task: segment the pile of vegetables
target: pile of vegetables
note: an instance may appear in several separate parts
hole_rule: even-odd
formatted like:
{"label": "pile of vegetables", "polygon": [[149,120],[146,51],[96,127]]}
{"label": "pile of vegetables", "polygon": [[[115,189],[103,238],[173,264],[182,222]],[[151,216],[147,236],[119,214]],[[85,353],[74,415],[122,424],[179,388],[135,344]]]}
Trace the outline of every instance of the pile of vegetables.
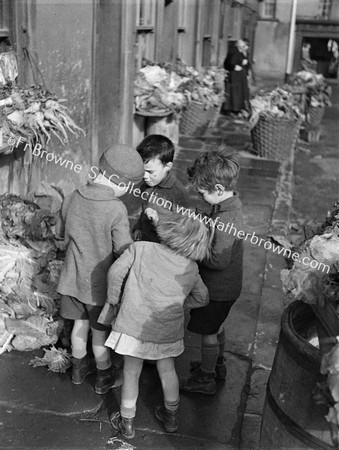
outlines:
{"label": "pile of vegetables", "polygon": [[304,117],[298,105],[296,104],[292,93],[282,88],[278,87],[271,91],[259,91],[257,95],[250,100],[252,111],[252,115],[250,119],[250,125],[252,129],[257,123],[260,117],[286,118],[296,120],[302,120]]}
{"label": "pile of vegetables", "polygon": [[71,118],[69,109],[64,105],[65,99],[58,99],[54,94],[40,86],[34,86],[23,88],[10,83],[0,87],[0,148],[12,143],[17,142],[20,137],[24,138],[33,148],[35,144],[39,144],[45,147],[53,136],[55,137],[64,145],[68,143],[68,134],[78,135],[80,133],[85,134],[84,130],[77,126]]}
{"label": "pile of vegetables", "polygon": [[[294,249],[300,254],[300,261],[294,261],[292,269],[283,269],[281,273],[281,277],[286,298],[287,305],[297,299],[309,304],[315,304],[321,306],[327,301],[333,301],[338,303],[337,307],[339,311],[339,201],[334,206],[333,210],[329,213],[324,223],[313,230],[313,236],[309,236],[301,245]],[[305,265],[301,261],[304,257],[310,258],[309,261],[314,260],[329,266],[329,270],[322,270],[323,265],[313,268],[309,265]]]}
{"label": "pile of vegetables", "polygon": [[179,112],[186,105],[189,100],[188,92],[185,88],[188,79],[178,76],[175,72],[167,70],[157,65],[147,65],[139,70],[136,75],[134,87],[134,104],[136,112],[141,111],[146,111],[159,112],[168,111]]}
{"label": "pile of vegetables", "polygon": [[322,74],[317,74],[313,72],[307,71],[299,71],[294,75],[293,84],[297,86],[302,86],[306,88],[307,104],[312,107],[325,106],[331,106],[330,98],[332,91],[331,86],[327,82]]}
{"label": "pile of vegetables", "polygon": [[223,91],[224,85],[225,70],[214,68],[204,68],[197,70],[186,65],[178,57],[174,65],[168,64],[159,65],[150,63],[148,60],[145,66],[138,71],[136,75],[134,91],[134,105],[136,111],[150,111],[154,112],[167,110],[179,113],[183,108],[187,107],[190,101],[202,102],[206,110],[220,103],[220,95]]}
{"label": "pile of vegetables", "polygon": [[177,58],[173,70],[181,76],[188,77],[190,80],[187,87],[190,93],[190,100],[192,100],[203,103],[206,109],[208,109],[215,105],[220,105],[220,97],[224,92],[224,82],[226,74],[226,70],[222,68],[212,67],[203,67],[198,70],[185,64],[180,58]]}
{"label": "pile of vegetables", "polygon": [[[58,313],[59,309],[59,296],[56,291],[59,276],[63,263],[64,249],[59,247],[55,238],[55,225],[58,212],[57,206],[54,211],[42,209],[35,203],[15,195],[5,194],[0,197],[0,218],[1,222],[0,239],[0,354],[13,348],[21,351],[37,349],[43,346],[54,345],[58,340],[64,324]],[[55,199],[48,203],[61,206],[62,195],[55,189],[53,193]],[[51,195],[52,187],[45,197]],[[43,196],[39,193],[41,202]]]}

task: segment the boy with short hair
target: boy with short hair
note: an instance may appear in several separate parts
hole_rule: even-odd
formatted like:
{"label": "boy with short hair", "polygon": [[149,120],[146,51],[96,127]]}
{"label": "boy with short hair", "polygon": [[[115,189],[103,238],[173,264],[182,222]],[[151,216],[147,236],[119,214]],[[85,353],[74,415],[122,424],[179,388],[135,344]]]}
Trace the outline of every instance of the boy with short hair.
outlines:
{"label": "boy with short hair", "polygon": [[101,395],[116,386],[117,372],[112,367],[110,351],[105,345],[110,329],[96,321],[107,298],[107,273],[114,260],[133,242],[131,237],[127,211],[120,197],[126,193],[129,182],[140,183],[144,172],[142,159],[133,147],[119,144],[107,148],[102,154],[99,161],[99,173],[95,179],[80,187],[67,197],[62,208],[62,224],[65,230],[60,230],[67,242],[66,255],[57,290],[62,295],[60,312],[61,316],[74,321],[71,337],[72,351],[72,383],[81,385],[91,370],[87,353],[87,343],[90,329],[92,332],[92,347],[96,363],[97,373],[95,384],[95,392]]}
{"label": "boy with short hair", "polygon": [[153,134],[145,137],[137,147],[137,150],[143,160],[144,166],[144,180],[141,186],[142,210],[140,217],[133,229],[133,236],[134,240],[142,240],[154,242],[159,242],[155,227],[152,222],[145,213],[146,208],[159,206],[174,209],[174,205],[178,205],[187,207],[189,203],[187,191],[181,182],[175,176],[171,171],[173,164],[175,149],[174,145],[170,139],[162,135]]}
{"label": "boy with short hair", "polygon": [[195,392],[211,395],[216,393],[216,379],[226,379],[226,367],[224,361],[225,338],[223,324],[228,315],[231,308],[240,295],[242,284],[243,256],[243,242],[238,236],[238,232],[243,230],[241,204],[238,193],[234,190],[239,172],[239,164],[234,156],[225,154],[227,148],[223,147],[216,151],[208,152],[202,152],[188,171],[189,179],[194,188],[198,191],[206,202],[213,206],[210,216],[213,221],[214,233],[211,256],[199,263],[199,273],[209,292],[210,302],[206,307],[192,310],[188,327],[189,331],[202,335],[201,362],[192,367],[193,371],[192,375],[181,385],[181,389],[188,392]]}

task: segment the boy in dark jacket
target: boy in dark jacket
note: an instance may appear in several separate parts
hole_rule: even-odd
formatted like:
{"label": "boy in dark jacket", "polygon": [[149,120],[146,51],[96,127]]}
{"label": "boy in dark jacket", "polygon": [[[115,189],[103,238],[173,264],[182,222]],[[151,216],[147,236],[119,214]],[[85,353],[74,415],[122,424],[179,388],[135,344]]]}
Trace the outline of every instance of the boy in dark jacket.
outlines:
{"label": "boy in dark jacket", "polygon": [[130,182],[139,183],[143,175],[143,163],[138,153],[130,146],[119,144],[106,149],[100,157],[99,168],[100,172],[93,182],[89,181],[86,185],[81,186],[65,199],[62,209],[62,226],[59,234],[64,235],[67,245],[66,255],[57,290],[62,296],[60,312],[61,316],[74,321],[71,337],[72,351],[72,383],[81,385],[91,371],[87,353],[87,343],[90,329],[92,333],[92,346],[97,369],[95,392],[102,395],[115,386],[117,374],[112,368],[110,350],[105,345],[110,329],[96,321],[107,298],[107,273],[114,260],[132,243],[126,207],[119,198],[126,193]]}
{"label": "boy in dark jacket", "polygon": [[170,139],[162,135],[153,134],[145,137],[137,147],[137,150],[141,157],[144,163],[144,180],[141,186],[142,211],[139,219],[133,229],[133,236],[134,240],[142,240],[154,242],[159,242],[159,240],[154,225],[145,213],[147,207],[153,208],[158,206],[173,210],[175,205],[187,207],[189,202],[187,191],[183,185],[175,176],[171,171],[173,164],[175,149],[174,145]]}
{"label": "boy in dark jacket", "polygon": [[240,295],[242,284],[243,256],[243,246],[242,237],[244,237],[241,207],[238,193],[234,190],[239,171],[239,165],[233,155],[227,156],[223,148],[217,151],[201,153],[188,171],[190,181],[206,202],[213,206],[210,225],[216,228],[212,244],[212,252],[210,257],[199,264],[199,272],[204,283],[209,290],[210,303],[205,307],[192,310],[188,330],[202,335],[201,363],[196,366],[192,375],[182,384],[181,389],[188,392],[197,392],[211,395],[216,392],[216,384],[215,377],[219,379],[226,379],[226,367],[224,361],[225,338],[224,334],[223,323],[227,317],[232,306]]}

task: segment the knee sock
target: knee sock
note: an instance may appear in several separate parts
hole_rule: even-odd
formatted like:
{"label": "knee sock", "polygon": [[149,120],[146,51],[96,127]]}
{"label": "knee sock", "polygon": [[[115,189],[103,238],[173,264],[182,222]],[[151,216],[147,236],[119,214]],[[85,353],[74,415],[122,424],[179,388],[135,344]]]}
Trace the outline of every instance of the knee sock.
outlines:
{"label": "knee sock", "polygon": [[208,344],[208,345],[203,342],[202,344],[201,357],[202,355],[201,364],[201,369],[203,372],[210,373],[214,373],[217,360],[219,353],[219,347],[217,343],[215,344]]}
{"label": "knee sock", "polygon": [[120,407],[120,411],[121,417],[128,419],[131,419],[135,417],[136,413],[136,406],[132,407],[126,407],[122,405]]}
{"label": "knee sock", "polygon": [[225,345],[225,332],[223,328],[221,332],[217,334],[217,336],[219,347],[218,363],[222,363],[224,359]]}
{"label": "knee sock", "polygon": [[172,412],[177,411],[179,404],[179,398],[175,401],[170,401],[164,400],[164,405],[167,410],[172,411]]}

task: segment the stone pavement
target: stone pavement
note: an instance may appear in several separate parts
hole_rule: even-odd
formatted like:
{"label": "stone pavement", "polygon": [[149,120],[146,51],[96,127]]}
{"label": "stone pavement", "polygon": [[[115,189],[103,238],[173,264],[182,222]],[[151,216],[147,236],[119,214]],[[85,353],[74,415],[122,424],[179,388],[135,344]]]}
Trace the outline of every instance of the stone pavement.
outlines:
{"label": "stone pavement", "polygon": [[[114,439],[108,416],[119,407],[120,389],[116,389],[103,396],[96,395],[92,388],[94,381],[92,375],[81,387],[71,384],[69,374],[54,374],[41,367],[33,368],[28,361],[40,352],[12,352],[0,356],[0,427],[1,435],[0,448],[13,449],[133,449],[206,449],[213,450],[231,448],[258,449],[260,425],[266,385],[273,359],[280,328],[280,318],[283,308],[283,299],[280,283],[279,273],[284,264],[283,257],[250,242],[245,242],[245,250],[243,291],[225,323],[227,374],[226,382],[219,382],[216,396],[182,393],[179,416],[180,424],[178,432],[174,434],[165,433],[153,415],[153,409],[162,399],[160,383],[155,366],[145,365],[140,381],[135,440],[124,443],[120,436]],[[238,189],[243,203],[244,219],[244,230],[268,241],[270,234],[284,236],[287,229],[291,199],[293,156],[283,164],[259,158],[248,152],[251,142],[250,133],[246,123],[221,115],[215,128],[208,129],[204,136],[196,138],[181,136],[174,166],[177,176],[186,184],[186,171],[200,151],[215,148],[224,142],[237,150],[241,167]],[[189,361],[199,358],[199,337],[188,333],[185,338],[187,350],[176,360],[179,378],[189,375]],[[135,217],[135,199],[127,198],[126,203],[133,220]]]}

